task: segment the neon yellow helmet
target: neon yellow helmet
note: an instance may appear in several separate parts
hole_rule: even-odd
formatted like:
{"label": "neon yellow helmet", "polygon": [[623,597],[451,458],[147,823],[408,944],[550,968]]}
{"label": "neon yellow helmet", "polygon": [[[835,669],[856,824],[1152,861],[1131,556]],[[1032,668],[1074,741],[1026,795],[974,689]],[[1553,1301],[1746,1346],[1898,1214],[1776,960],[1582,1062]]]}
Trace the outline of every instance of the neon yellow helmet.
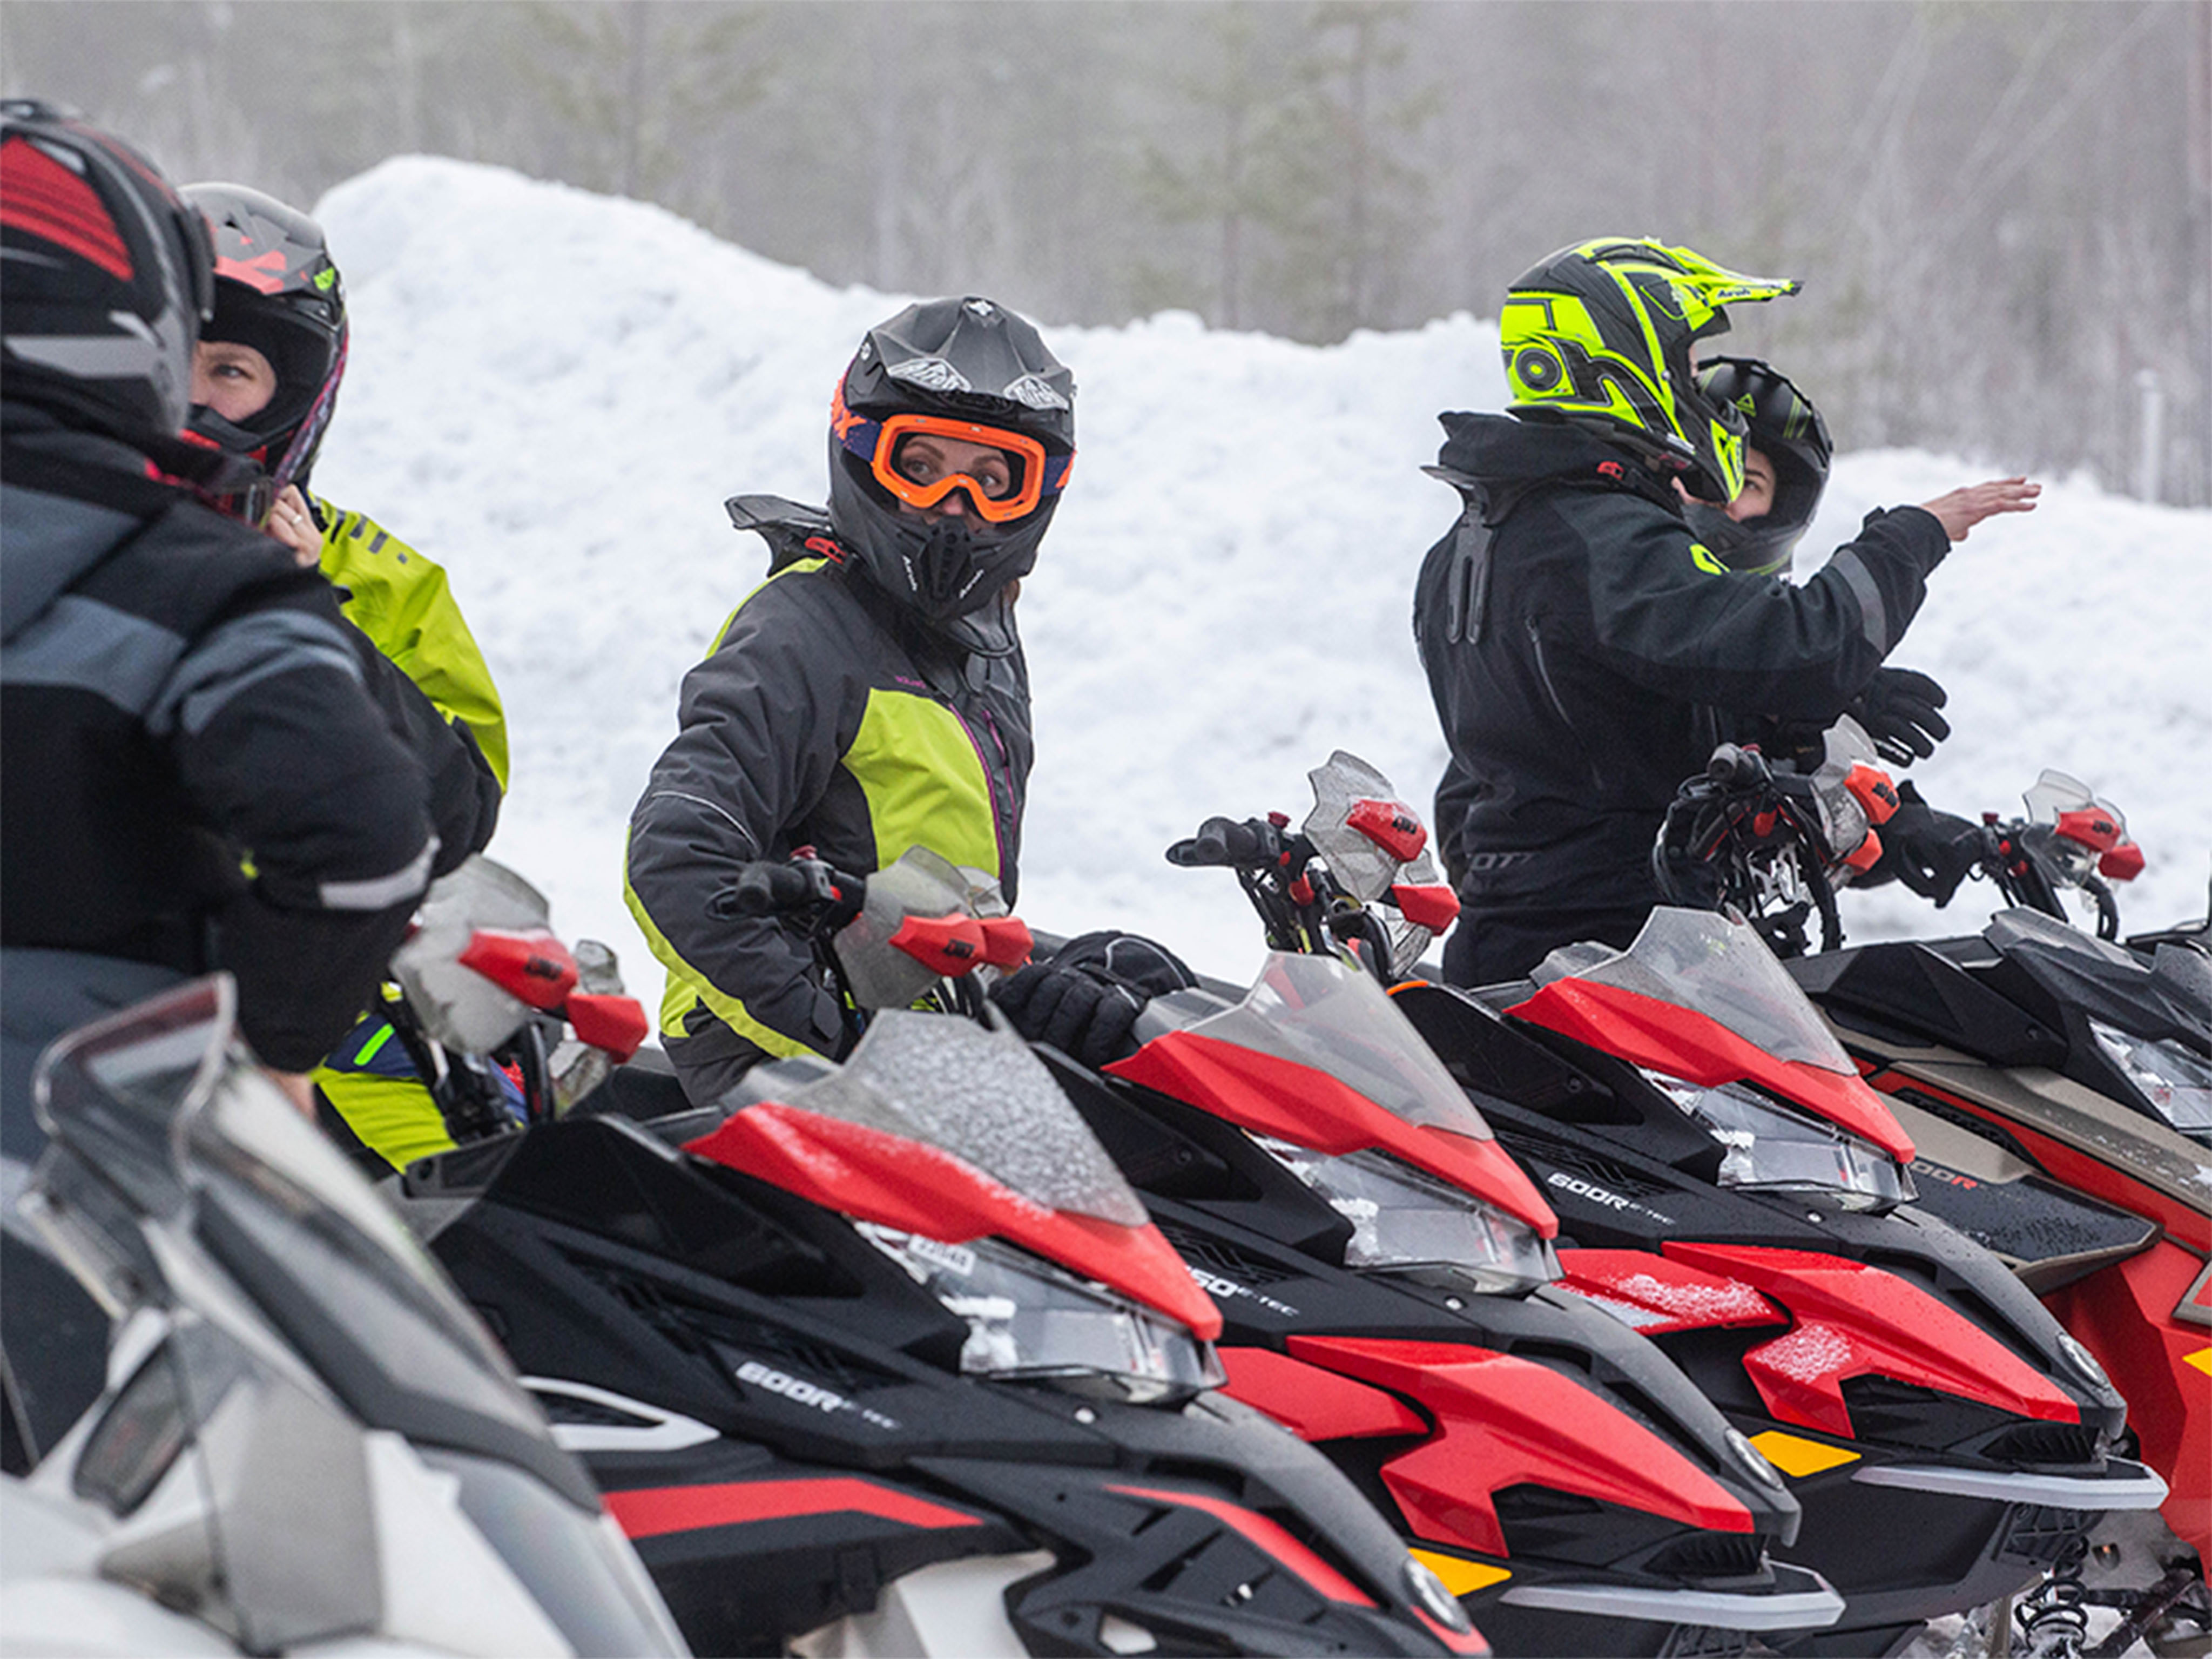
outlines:
{"label": "neon yellow helmet", "polygon": [[1510,285],[1500,317],[1501,343],[1511,407],[1516,412],[1598,425],[1607,436],[1662,461],[1699,499],[1726,502],[1742,489],[1745,422],[1741,412],[1699,388],[1692,362],[1695,342],[1729,331],[1725,306],[1793,295],[1802,285],[1795,279],[1759,277],[1727,270],[1686,247],[1668,247],[1654,239],[1601,238],[1559,251]]}

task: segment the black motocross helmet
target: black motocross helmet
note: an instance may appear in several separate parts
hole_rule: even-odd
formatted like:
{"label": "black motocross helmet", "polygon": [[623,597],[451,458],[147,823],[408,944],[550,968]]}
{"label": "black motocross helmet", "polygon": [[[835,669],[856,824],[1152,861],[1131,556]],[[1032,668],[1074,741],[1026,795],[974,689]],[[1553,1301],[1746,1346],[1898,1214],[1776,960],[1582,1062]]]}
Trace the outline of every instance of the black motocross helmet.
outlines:
{"label": "black motocross helmet", "polygon": [[[1007,586],[1030,569],[1073,465],[1074,380],[1028,321],[988,299],[968,295],[917,303],[867,331],[834,396],[830,437],[830,517],[836,537],[872,581],[930,629],[971,653],[1003,657],[1018,647]],[[1007,470],[985,487],[961,476],[917,484],[899,470],[903,445],[929,432],[998,448]],[[930,519],[922,512],[957,489],[964,497],[962,514]]]}
{"label": "black motocross helmet", "polygon": [[202,332],[204,341],[246,343],[264,354],[276,374],[276,392],[261,412],[234,423],[204,404],[192,407],[188,430],[232,454],[252,459],[266,471],[270,495],[289,484],[305,485],[331,417],[347,356],[348,326],[343,287],[321,228],[313,219],[261,192],[234,183],[205,183],[185,187],[184,198],[204,214],[214,241],[214,315]]}
{"label": "black motocross helmet", "polygon": [[1789,568],[1795,546],[1810,526],[1824,491],[1832,456],[1831,438],[1817,408],[1790,380],[1759,359],[1719,356],[1699,361],[1698,383],[1710,401],[1740,410],[1747,422],[1746,446],[1764,454],[1775,470],[1775,503],[1767,514],[1740,523],[1729,519],[1723,508],[1693,499],[1685,509],[1691,528],[1702,544],[1732,570],[1747,574],[1778,574]]}
{"label": "black motocross helmet", "polygon": [[69,424],[106,434],[170,465],[188,406],[194,342],[212,303],[210,254],[205,224],[146,159],[125,144],[58,106],[34,99],[0,100],[0,352],[4,354],[8,396],[41,406]]}

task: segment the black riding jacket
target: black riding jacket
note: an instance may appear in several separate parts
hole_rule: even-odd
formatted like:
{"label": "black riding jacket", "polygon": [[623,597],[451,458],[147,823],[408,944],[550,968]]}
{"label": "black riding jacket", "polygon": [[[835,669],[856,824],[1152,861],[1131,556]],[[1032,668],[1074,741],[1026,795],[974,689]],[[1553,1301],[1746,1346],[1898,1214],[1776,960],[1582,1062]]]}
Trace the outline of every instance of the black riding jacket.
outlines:
{"label": "black riding jacket", "polygon": [[[240,1024],[261,1058],[289,1071],[320,1060],[367,1003],[437,858],[423,763],[365,687],[364,649],[319,573],[298,569],[286,550],[153,475],[144,455],[12,402],[6,405],[0,590],[0,719],[1,942],[18,949],[116,958],[191,974],[225,968],[239,979]],[[474,784],[468,784],[455,821],[475,818]]]}
{"label": "black riding jacket", "polygon": [[1019,652],[998,659],[965,653],[927,630],[866,578],[825,533],[784,548],[781,526],[767,528],[780,556],[770,579],[744,600],[682,686],[678,735],[659,758],[631,820],[626,861],[629,907],[669,975],[659,1026],[664,1044],[692,1099],[710,1101],[762,1055],[836,1052],[843,1036],[838,1008],[823,989],[807,941],[776,920],[732,916],[718,899],[749,861],[785,860],[803,845],[837,868],[866,875],[918,844],[997,882],[1011,903],[1015,895],[1021,821],[1032,751],[1027,667]]}
{"label": "black riding jacket", "polygon": [[1448,413],[1438,472],[1461,489],[1467,507],[1458,525],[1427,554],[1416,586],[1413,629],[1451,757],[1436,801],[1439,842],[1469,913],[1589,910],[1656,904],[1650,848],[1676,790],[1743,721],[1760,717],[1830,724],[1863,686],[1910,623],[1949,544],[1938,520],[1915,507],[1878,513],[1805,584],[1730,573],[1690,534],[1670,484],[1622,450],[1575,426]]}

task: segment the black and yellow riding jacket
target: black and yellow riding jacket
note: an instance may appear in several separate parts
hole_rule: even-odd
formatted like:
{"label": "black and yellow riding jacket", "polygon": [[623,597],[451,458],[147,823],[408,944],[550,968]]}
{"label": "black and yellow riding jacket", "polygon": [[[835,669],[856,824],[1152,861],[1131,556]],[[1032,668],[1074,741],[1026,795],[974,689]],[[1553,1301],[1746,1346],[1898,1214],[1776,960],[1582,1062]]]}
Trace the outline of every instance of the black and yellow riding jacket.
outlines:
{"label": "black and yellow riding jacket", "polygon": [[1416,588],[1413,629],[1451,757],[1437,800],[1437,835],[1470,917],[1636,907],[1658,902],[1649,854],[1668,806],[1685,779],[1702,772],[1714,748],[1761,716],[1826,726],[1863,687],[1914,617],[1949,543],[1938,520],[1916,507],[1878,513],[1805,584],[1731,572],[1691,535],[1669,484],[1617,447],[1582,429],[1493,415],[1445,415],[1446,438],[1437,473],[1460,488],[1467,510],[1426,557]]}
{"label": "black and yellow riding jacket", "polygon": [[785,859],[805,845],[833,866],[861,875],[886,866],[916,844],[995,879],[1014,897],[1021,818],[1032,752],[1027,669],[1020,653],[998,659],[964,654],[924,629],[851,566],[826,537],[817,537],[742,602],[681,688],[678,735],[659,758],[630,821],[625,894],[633,915],[669,975],[660,1035],[691,1099],[708,1102],[762,1056],[836,1052],[842,1033],[839,1011],[818,980],[806,941],[770,920],[717,917],[715,900],[749,861]]}

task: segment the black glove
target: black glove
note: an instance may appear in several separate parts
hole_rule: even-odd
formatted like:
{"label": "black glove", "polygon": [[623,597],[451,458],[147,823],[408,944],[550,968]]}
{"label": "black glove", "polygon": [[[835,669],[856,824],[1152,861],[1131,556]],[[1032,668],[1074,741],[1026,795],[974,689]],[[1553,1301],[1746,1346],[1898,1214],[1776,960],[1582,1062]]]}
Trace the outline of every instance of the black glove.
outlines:
{"label": "black glove", "polygon": [[1931,757],[1937,743],[1950,736],[1951,727],[1938,710],[1948,702],[1948,695],[1936,681],[1915,671],[1881,667],[1844,712],[1865,728],[1881,757],[1898,765],[1909,765],[1914,757]]}
{"label": "black glove", "polygon": [[1049,959],[1028,965],[994,988],[991,997],[1026,1040],[1048,1043],[1094,1070],[1135,1051],[1133,1028],[1146,1003],[1154,995],[1196,984],[1189,969],[1168,949],[1140,936],[1105,930],[1073,939]]}
{"label": "black glove", "polygon": [[1910,780],[1899,786],[1900,805],[1878,831],[1884,852],[1870,872],[1871,885],[1893,876],[1914,893],[1934,901],[1938,908],[1945,906],[1962,880],[1979,864],[1983,845],[1982,825],[1929,807]]}

